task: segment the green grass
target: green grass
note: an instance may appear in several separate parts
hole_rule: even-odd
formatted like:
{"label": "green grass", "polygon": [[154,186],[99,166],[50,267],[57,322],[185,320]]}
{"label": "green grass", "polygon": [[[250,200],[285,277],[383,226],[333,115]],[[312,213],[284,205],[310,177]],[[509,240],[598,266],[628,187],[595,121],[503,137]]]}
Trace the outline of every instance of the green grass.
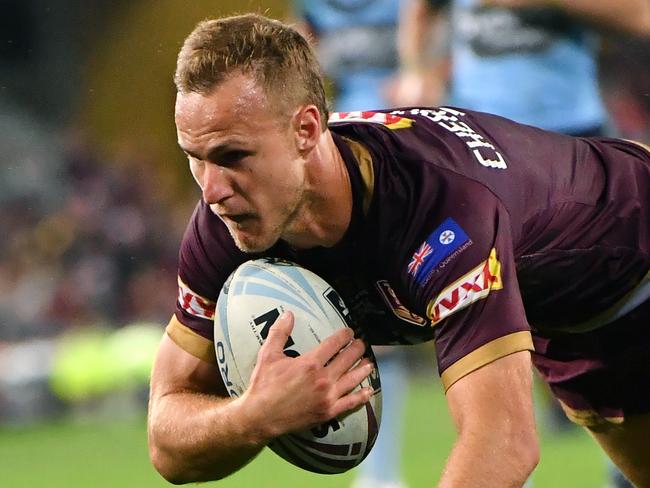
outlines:
{"label": "green grass", "polygon": [[[156,474],[148,462],[144,418],[137,419],[87,423],[64,422],[18,429],[0,428],[0,486],[4,488],[73,488],[80,487],[103,488],[142,488],[170,486]],[[430,487],[435,485],[454,436],[443,396],[438,385],[420,381],[412,383],[407,405],[407,422],[405,431],[404,472],[411,488]],[[586,433],[576,430],[566,435],[542,435],[542,460],[534,476],[534,488],[601,488],[604,484],[604,458],[595,444]],[[333,476],[317,475],[305,472],[285,462],[266,449],[252,464],[225,480],[206,485],[228,488],[233,487],[277,488],[298,487],[330,488],[349,487],[354,472]]]}

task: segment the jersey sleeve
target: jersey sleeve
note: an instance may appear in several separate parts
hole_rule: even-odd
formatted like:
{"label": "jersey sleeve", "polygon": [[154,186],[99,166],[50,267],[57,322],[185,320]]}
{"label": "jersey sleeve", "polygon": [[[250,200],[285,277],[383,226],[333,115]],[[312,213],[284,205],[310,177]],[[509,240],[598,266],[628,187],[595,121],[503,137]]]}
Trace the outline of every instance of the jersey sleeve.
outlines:
{"label": "jersey sleeve", "polygon": [[438,199],[441,206],[428,220],[432,222],[422,240],[413,250],[405,264],[410,296],[415,297],[416,308],[426,315],[434,329],[434,336],[439,371],[446,391],[457,380],[488,363],[517,351],[534,349],[517,281],[509,215],[499,200],[481,184],[467,180],[461,185],[454,185],[454,196]]}
{"label": "jersey sleeve", "polygon": [[213,327],[216,310],[216,303],[221,289],[230,274],[236,267],[247,259],[244,254],[236,248],[224,224],[210,211],[208,206],[201,202],[197,206],[184,234],[179,251],[178,278],[178,295],[175,312],[167,327],[166,331],[170,338],[185,351],[198,358],[210,362],[215,361]]}

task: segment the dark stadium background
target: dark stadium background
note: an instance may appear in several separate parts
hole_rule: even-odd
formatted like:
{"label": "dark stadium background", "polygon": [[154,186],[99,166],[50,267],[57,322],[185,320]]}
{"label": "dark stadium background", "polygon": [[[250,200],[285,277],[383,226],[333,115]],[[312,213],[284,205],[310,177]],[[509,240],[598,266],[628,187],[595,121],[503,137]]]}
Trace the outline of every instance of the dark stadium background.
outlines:
{"label": "dark stadium background", "polygon": [[[179,43],[199,19],[224,13],[257,11],[281,18],[288,13],[285,1],[264,2],[153,0],[140,1],[0,0],[0,343],[0,487],[151,487],[168,485],[151,468],[146,453],[145,413],[148,369],[158,339],[175,306],[175,250],[197,196],[182,154],[176,147],[173,114],[174,88],[171,79]],[[414,487],[434,484],[454,436],[428,348],[416,348],[407,411],[404,463],[406,479]],[[650,142],[650,44],[614,39],[603,46],[603,77],[606,98],[622,136]],[[585,433],[571,429],[560,432],[543,432],[542,461],[535,475],[535,487],[593,488],[604,485],[604,458]],[[348,487],[353,473],[330,477],[307,474],[265,451],[252,465],[217,485],[271,487],[299,486]]]}

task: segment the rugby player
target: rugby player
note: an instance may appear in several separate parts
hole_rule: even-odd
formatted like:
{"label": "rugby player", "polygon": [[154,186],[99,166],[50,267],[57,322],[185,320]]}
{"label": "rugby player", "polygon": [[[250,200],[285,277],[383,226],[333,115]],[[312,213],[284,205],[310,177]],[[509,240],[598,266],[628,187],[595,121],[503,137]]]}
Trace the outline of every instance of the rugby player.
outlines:
{"label": "rugby player", "polygon": [[458,436],[440,480],[440,487],[521,487],[538,462],[539,454],[531,396],[533,363],[574,421],[585,427],[636,486],[650,487],[650,342],[645,331],[650,315],[650,151],[639,144],[616,139],[571,137],[525,126],[497,116],[450,107],[397,109],[373,112],[328,113],[319,67],[306,40],[288,25],[253,14],[201,22],[189,36],[180,51],[175,78],[177,93],[175,112],[178,140],[203,195],[186,230],[179,254],[179,301],[161,343],[152,374],[149,419],[150,456],[164,478],[179,483],[222,478],[248,463],[273,437],[321,423],[369,400],[370,390],[351,391],[371,371],[372,365],[362,360],[363,343],[342,330],[299,359],[281,353],[294,322],[289,312],[276,322],[262,348],[248,389],[240,398],[229,399],[216,364],[212,332],[215,302],[224,281],[239,264],[255,256],[276,256],[298,262],[325,278],[342,294],[365,338],[375,345],[435,341],[439,371]]}

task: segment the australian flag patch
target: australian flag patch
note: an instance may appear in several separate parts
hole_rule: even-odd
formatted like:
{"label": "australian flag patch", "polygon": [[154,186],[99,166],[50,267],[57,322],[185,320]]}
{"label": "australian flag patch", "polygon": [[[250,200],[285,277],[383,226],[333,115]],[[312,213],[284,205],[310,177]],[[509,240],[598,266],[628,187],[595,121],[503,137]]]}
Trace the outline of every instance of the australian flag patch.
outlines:
{"label": "australian flag patch", "polygon": [[418,283],[423,283],[430,274],[432,270],[462,246],[464,248],[468,247],[471,241],[463,229],[451,218],[447,218],[442,224],[433,231],[414,253],[408,265],[407,270],[409,275],[413,276]]}

